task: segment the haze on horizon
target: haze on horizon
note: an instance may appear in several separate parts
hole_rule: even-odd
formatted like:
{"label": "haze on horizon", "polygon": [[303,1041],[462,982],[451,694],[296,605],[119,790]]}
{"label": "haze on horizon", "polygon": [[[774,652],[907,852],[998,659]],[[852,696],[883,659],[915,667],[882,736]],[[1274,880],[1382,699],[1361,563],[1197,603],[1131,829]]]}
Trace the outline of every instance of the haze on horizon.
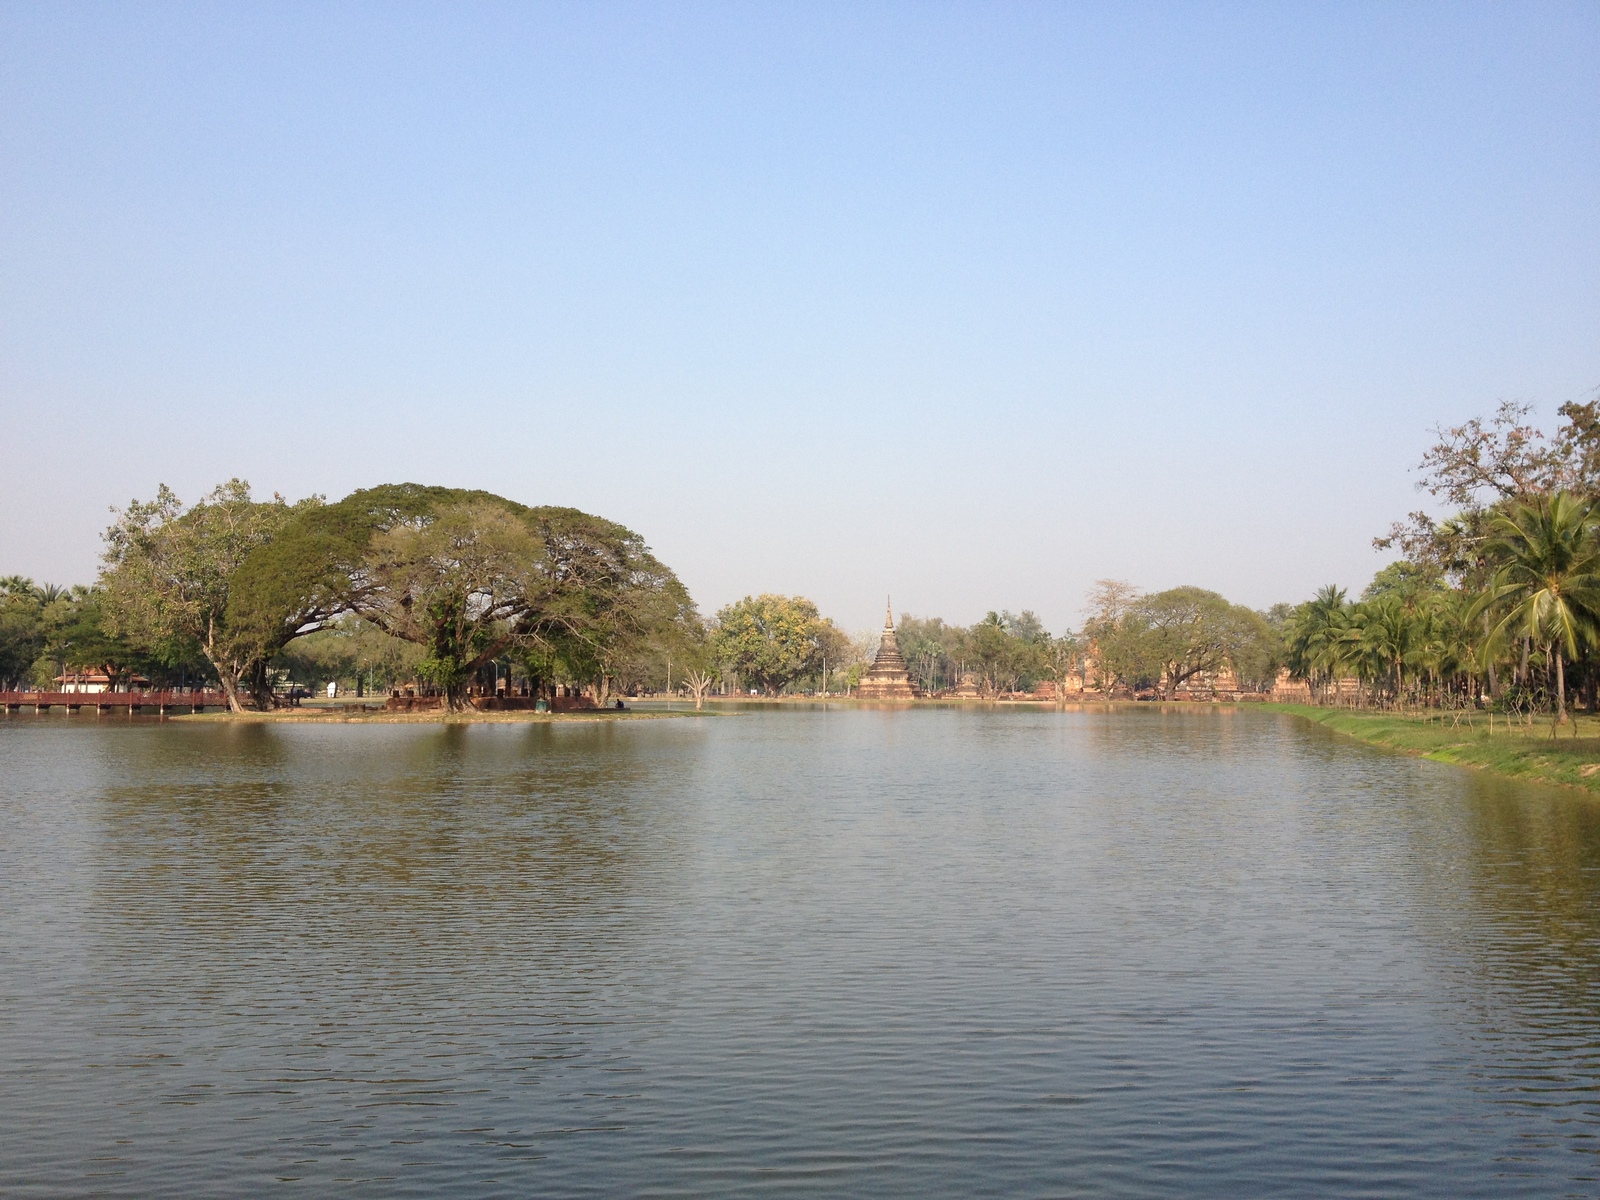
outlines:
{"label": "haze on horizon", "polygon": [[1532,402],[1540,420],[1600,387],[1600,7],[1583,3],[1507,5],[117,6],[0,3],[0,401],[7,464],[0,569],[65,584],[93,579],[108,509],[169,483],[188,501],[233,475],[293,498],[403,480],[487,488],[523,502],[577,505],[638,529],[708,611],[750,592],[805,593],[848,628],[874,626],[891,591],[896,609],[968,623],[990,608],[1035,609],[1053,630],[1075,623],[1092,580],[1120,576],[1152,589],[1192,582],[1256,607],[1302,599],[1326,581],[1359,589],[1382,563],[1369,540],[1419,503],[1411,471],[1435,424],[1491,412],[1501,398]]}

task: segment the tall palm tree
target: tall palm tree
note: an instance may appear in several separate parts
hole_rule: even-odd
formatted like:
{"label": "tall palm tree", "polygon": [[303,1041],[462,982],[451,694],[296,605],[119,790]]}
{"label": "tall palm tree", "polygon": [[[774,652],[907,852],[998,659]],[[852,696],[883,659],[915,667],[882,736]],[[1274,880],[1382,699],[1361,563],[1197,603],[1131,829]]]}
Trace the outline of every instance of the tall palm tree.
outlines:
{"label": "tall palm tree", "polygon": [[1593,636],[1596,614],[1600,612],[1600,546],[1594,530],[1595,505],[1563,491],[1527,502],[1513,502],[1492,520],[1489,553],[1501,563],[1489,586],[1474,606],[1474,613],[1506,606],[1504,614],[1491,631],[1496,640],[1512,630],[1553,655],[1556,670],[1557,726],[1566,721],[1564,665],[1566,658],[1577,655],[1578,638]]}
{"label": "tall palm tree", "polygon": [[1358,605],[1358,631],[1355,638],[1355,646],[1365,663],[1372,678],[1384,680],[1396,703],[1400,702],[1405,680],[1405,666],[1413,654],[1414,624],[1400,597],[1395,595],[1385,595]]}
{"label": "tall palm tree", "polygon": [[1335,678],[1345,663],[1347,656],[1343,640],[1349,625],[1349,610],[1344,589],[1329,584],[1319,590],[1314,599],[1301,605],[1295,612],[1289,648],[1289,665],[1294,674],[1307,680],[1319,695],[1325,691],[1327,679]]}
{"label": "tall palm tree", "polygon": [[1477,648],[1474,628],[1468,619],[1471,599],[1456,591],[1442,591],[1431,595],[1419,611],[1417,662],[1432,675],[1435,691],[1448,687],[1453,690],[1457,683],[1470,683],[1469,669],[1474,666]]}

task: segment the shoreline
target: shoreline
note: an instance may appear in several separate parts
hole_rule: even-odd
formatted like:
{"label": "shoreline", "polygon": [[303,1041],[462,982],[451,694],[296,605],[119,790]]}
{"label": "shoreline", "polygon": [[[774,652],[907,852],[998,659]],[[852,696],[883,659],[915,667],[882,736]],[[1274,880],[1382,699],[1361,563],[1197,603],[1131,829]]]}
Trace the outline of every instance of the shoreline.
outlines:
{"label": "shoreline", "polygon": [[453,713],[442,710],[416,712],[360,711],[352,708],[321,707],[292,709],[269,712],[168,714],[163,719],[171,721],[225,723],[392,724],[510,724],[597,723],[637,720],[657,720],[709,715],[695,710],[641,711],[633,710],[583,710],[563,712],[499,711]]}
{"label": "shoreline", "polygon": [[1600,717],[1583,715],[1552,739],[1548,717],[1538,717],[1530,728],[1496,713],[1492,735],[1487,712],[1463,713],[1459,724],[1452,725],[1449,718],[1310,706],[1269,703],[1253,707],[1297,717],[1374,748],[1486,772],[1515,781],[1557,786],[1600,796]]}
{"label": "shoreline", "polygon": [[[1487,772],[1510,780],[1563,787],[1600,797],[1600,715],[1583,714],[1552,738],[1548,717],[1537,718],[1531,727],[1496,714],[1491,732],[1488,712],[1463,712],[1454,725],[1450,714],[1411,714],[1269,702],[1246,702],[1093,700],[1072,702],[1058,710],[1053,703],[1017,700],[920,699],[898,703],[842,697],[710,697],[701,711],[685,701],[643,699],[627,710],[600,709],[559,712],[498,711],[446,712],[393,712],[354,705],[318,705],[268,712],[163,713],[158,720],[187,723],[280,724],[588,724],[730,716],[737,707],[840,707],[865,709],[972,708],[1078,712],[1144,711],[1233,713],[1252,710],[1296,717],[1373,748]],[[108,716],[96,713],[96,724]]]}

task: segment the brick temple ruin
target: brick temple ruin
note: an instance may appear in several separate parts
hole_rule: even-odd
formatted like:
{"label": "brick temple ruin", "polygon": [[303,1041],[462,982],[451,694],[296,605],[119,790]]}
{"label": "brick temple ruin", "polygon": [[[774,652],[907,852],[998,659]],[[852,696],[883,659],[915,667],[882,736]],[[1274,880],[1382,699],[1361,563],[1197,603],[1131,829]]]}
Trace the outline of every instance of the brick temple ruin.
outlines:
{"label": "brick temple ruin", "polygon": [[914,699],[916,694],[911,682],[905,661],[898,645],[892,617],[892,606],[886,609],[886,622],[874,662],[861,680],[856,690],[856,698],[870,700],[909,701]]}

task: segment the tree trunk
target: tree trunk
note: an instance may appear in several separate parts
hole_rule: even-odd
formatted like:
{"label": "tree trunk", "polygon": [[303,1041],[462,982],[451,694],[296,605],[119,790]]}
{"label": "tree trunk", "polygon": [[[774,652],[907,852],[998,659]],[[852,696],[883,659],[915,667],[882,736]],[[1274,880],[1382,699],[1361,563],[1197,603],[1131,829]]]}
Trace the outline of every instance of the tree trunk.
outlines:
{"label": "tree trunk", "polygon": [[231,660],[226,660],[217,648],[215,621],[208,622],[206,638],[201,646],[202,651],[217,673],[220,685],[225,695],[230,712],[239,713],[246,711],[240,697],[241,674]]}
{"label": "tree trunk", "polygon": [[263,658],[252,664],[249,671],[249,688],[252,699],[252,706],[258,711],[267,711],[276,707],[276,699],[272,692],[268,664]]}
{"label": "tree trunk", "polygon": [[1565,723],[1566,717],[1565,694],[1564,663],[1562,652],[1559,644],[1553,647],[1555,655],[1557,706],[1556,726]]}
{"label": "tree trunk", "polygon": [[[1496,666],[1493,657],[1488,656],[1487,669],[1487,682],[1491,701],[1499,691]],[[1483,613],[1483,623],[1485,643],[1487,643],[1490,633],[1490,625],[1489,616],[1487,610]]]}
{"label": "tree trunk", "polygon": [[219,683],[226,698],[229,710],[233,713],[242,713],[247,710],[240,696],[240,679],[230,666],[211,659],[212,665],[218,674]]}

